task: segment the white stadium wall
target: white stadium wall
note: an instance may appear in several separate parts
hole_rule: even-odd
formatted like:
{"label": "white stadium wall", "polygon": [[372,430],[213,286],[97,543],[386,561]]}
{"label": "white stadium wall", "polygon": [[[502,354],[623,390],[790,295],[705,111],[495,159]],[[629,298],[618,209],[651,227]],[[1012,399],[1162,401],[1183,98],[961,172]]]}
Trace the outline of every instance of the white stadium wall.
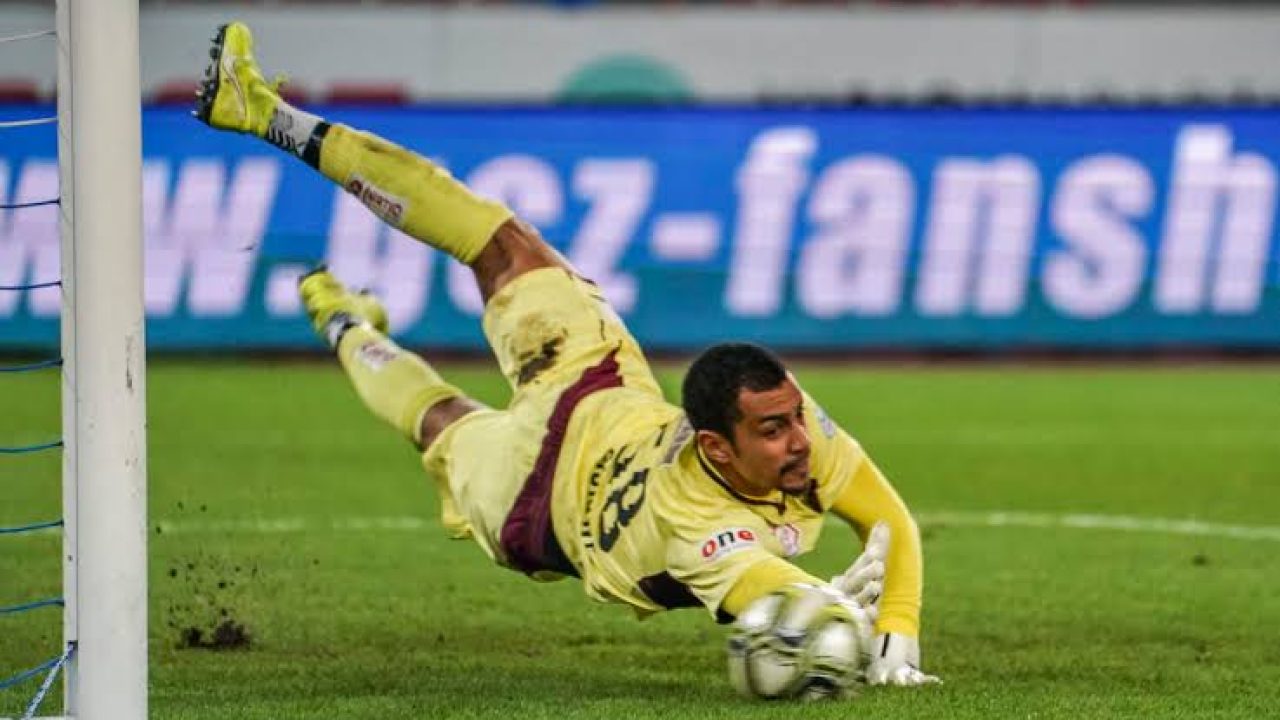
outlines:
{"label": "white stadium wall", "polygon": [[[698,98],[714,101],[745,101],[771,96],[946,92],[1068,97],[1126,94],[1172,98],[1197,94],[1225,96],[1242,92],[1280,96],[1280,63],[1275,62],[1275,49],[1280,46],[1280,8],[910,8],[604,8],[567,11],[541,7],[461,8],[356,6],[275,8],[156,6],[144,8],[142,20],[143,85],[149,92],[194,75],[203,64],[203,38],[232,14],[253,24],[267,41],[260,54],[266,65],[288,71],[301,87],[315,92],[342,82],[389,82],[402,85],[410,99],[460,101],[493,99],[539,101],[555,98],[575,74],[595,62],[616,56],[639,56],[666,67]],[[45,94],[53,88],[51,49],[30,43],[6,52],[4,79],[33,79]],[[5,4],[3,25],[9,33],[48,27],[48,13],[38,6]]]}

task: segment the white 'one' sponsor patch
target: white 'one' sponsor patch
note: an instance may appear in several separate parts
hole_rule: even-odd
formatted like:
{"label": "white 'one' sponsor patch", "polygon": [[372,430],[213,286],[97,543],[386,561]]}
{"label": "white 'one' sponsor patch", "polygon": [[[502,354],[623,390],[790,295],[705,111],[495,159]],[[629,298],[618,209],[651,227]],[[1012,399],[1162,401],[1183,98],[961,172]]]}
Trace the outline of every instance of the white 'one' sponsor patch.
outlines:
{"label": "white 'one' sponsor patch", "polygon": [[723,529],[709,537],[702,545],[700,551],[704,561],[712,562],[743,549],[758,545],[758,541],[755,531],[742,527]]}

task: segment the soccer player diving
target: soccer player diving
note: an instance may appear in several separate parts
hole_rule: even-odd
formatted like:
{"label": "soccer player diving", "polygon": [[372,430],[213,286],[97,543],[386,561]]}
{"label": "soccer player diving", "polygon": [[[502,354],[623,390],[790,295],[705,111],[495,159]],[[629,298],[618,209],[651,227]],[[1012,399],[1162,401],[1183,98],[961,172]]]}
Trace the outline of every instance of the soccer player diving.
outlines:
{"label": "soccer player diving", "polygon": [[505,409],[487,408],[444,380],[428,363],[387,338],[387,314],[373,295],[350,291],[324,270],[303,277],[298,288],[315,330],[333,348],[364,404],[421,450],[424,468],[435,480],[441,499],[443,525],[453,537],[472,537],[495,562],[538,579],[578,576],[590,598],[628,605],[642,616],[667,609],[702,606],[722,622],[734,618],[754,601],[790,583],[823,584],[787,559],[813,549],[828,511],[848,522],[865,543],[864,554],[830,585],[872,609],[875,623],[868,682],[912,687],[939,681],[919,668],[922,563],[919,533],[904,503],[858,443],[832,421],[771,352],[752,344],[732,343],[713,346],[695,360],[683,381],[683,408],[666,402],[638,345],[594,284],[582,277],[536,231],[499,203],[480,198],[427,159],[370,134],[316,116],[287,104],[257,66],[249,27],[235,22],[218,30],[194,115],[212,127],[256,136],[304,161],[352,194],[388,224],[470,266],[484,300],[483,330],[514,395]]}

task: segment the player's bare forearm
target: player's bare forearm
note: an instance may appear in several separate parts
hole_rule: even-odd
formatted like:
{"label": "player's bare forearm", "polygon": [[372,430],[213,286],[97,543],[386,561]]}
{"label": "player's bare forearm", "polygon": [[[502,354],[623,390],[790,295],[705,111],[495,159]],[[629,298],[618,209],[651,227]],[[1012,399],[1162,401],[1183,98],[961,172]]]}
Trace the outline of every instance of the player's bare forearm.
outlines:
{"label": "player's bare forearm", "polygon": [[544,241],[533,227],[515,218],[511,218],[499,227],[489,242],[471,265],[485,303],[507,284],[526,272],[546,267],[561,267],[570,272],[572,268],[563,257]]}

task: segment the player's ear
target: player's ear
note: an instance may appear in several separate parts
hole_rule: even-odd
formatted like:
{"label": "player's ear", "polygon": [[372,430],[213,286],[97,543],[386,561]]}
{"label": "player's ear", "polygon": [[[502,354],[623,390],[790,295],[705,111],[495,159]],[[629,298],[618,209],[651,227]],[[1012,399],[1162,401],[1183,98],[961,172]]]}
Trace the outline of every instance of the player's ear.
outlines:
{"label": "player's ear", "polygon": [[728,464],[733,456],[733,447],[729,440],[718,433],[710,430],[699,430],[696,434],[696,440],[700,449],[707,458],[713,462],[721,464]]}

